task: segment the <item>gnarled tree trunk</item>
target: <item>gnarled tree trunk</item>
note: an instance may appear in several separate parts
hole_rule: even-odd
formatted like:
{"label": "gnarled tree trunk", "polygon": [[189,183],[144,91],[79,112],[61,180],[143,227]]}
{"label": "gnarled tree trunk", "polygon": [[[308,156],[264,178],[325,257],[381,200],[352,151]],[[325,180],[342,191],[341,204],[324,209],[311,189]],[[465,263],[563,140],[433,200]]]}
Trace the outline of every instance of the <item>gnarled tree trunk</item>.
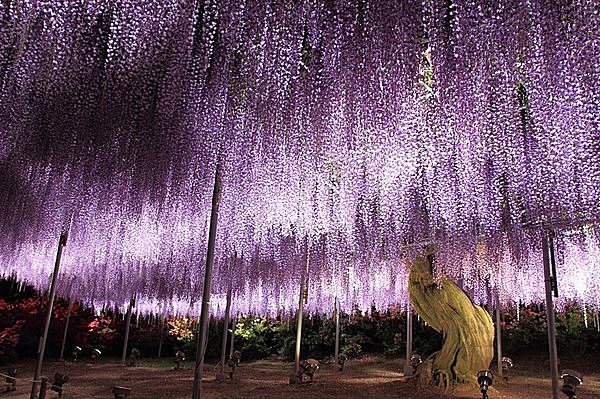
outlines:
{"label": "gnarled tree trunk", "polygon": [[412,266],[409,278],[409,290],[411,302],[418,314],[430,325],[443,336],[443,342],[441,350],[431,355],[422,365],[420,379],[422,383],[436,385],[446,390],[452,386],[475,383],[478,371],[488,369],[494,354],[493,344],[494,336],[494,329],[491,317],[483,308],[474,304],[464,291],[453,282],[447,279],[439,280],[434,280],[431,270],[431,264],[428,257],[418,256]]}

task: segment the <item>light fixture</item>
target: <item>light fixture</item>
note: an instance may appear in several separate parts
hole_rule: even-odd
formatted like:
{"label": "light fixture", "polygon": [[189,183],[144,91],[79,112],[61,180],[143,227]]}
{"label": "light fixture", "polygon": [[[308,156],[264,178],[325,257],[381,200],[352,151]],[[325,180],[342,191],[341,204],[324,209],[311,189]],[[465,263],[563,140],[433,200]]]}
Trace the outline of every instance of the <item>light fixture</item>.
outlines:
{"label": "light fixture", "polygon": [[139,358],[141,355],[141,354],[140,350],[136,348],[132,348],[131,352],[130,353],[128,366],[133,367],[135,367]]}
{"label": "light fixture", "polygon": [[492,384],[493,380],[493,374],[488,370],[482,370],[484,371],[479,371],[477,375],[477,381],[480,387],[480,390],[482,394],[482,399],[487,399],[489,398],[487,393],[489,388]]}
{"label": "light fixture", "polygon": [[290,374],[289,380],[289,384],[293,385],[298,384],[305,382],[313,382],[314,373],[319,369],[319,362],[314,359],[309,359],[300,361],[298,370],[294,373]]}
{"label": "light fixture", "polygon": [[418,354],[412,354],[410,360],[410,365],[412,366],[413,370],[413,374],[415,374],[419,365],[422,363],[422,359],[420,355]]}
{"label": "light fixture", "polygon": [[229,359],[228,358],[227,365],[231,368],[230,375],[230,379],[233,379],[234,371],[235,371],[235,367],[240,365],[239,364],[241,359],[242,352],[238,350],[235,350]]}
{"label": "light fixture", "polygon": [[117,386],[113,386],[112,389],[112,393],[114,394],[114,398],[117,399],[125,399],[130,393],[132,389],[132,388]]}
{"label": "light fixture", "polygon": [[342,371],[344,367],[345,363],[347,360],[347,356],[344,354],[339,354],[338,357],[338,365],[340,366],[339,370]]}
{"label": "light fixture", "polygon": [[185,354],[183,351],[179,350],[177,350],[175,354],[175,360],[174,358],[175,365],[173,369],[176,370],[182,369],[183,367],[183,363],[185,360]]}
{"label": "light fixture", "polygon": [[58,393],[58,398],[62,398],[63,389],[63,385],[69,380],[69,376],[64,374],[59,373],[55,373],[54,378],[54,380],[51,387],[49,389]]}
{"label": "light fixture", "polygon": [[566,394],[570,399],[577,399],[576,394],[576,387],[582,384],[583,380],[581,374],[576,371],[568,369],[564,369],[562,373],[561,378],[563,382],[562,392]]}
{"label": "light fixture", "polygon": [[509,375],[509,369],[513,367],[513,362],[511,358],[507,357],[502,357],[501,360],[502,375],[503,379],[506,383],[508,383]]}
{"label": "light fixture", "polygon": [[82,348],[79,346],[75,346],[72,352],[73,362],[77,362],[79,354],[82,352]]}
{"label": "light fixture", "polygon": [[97,361],[101,355],[101,351],[98,349],[96,348],[92,350],[91,356],[90,358],[91,364],[96,364]]}
{"label": "light fixture", "polygon": [[16,389],[16,381],[17,369],[15,368],[9,368],[8,370],[7,368],[6,385],[6,392],[15,391]]}

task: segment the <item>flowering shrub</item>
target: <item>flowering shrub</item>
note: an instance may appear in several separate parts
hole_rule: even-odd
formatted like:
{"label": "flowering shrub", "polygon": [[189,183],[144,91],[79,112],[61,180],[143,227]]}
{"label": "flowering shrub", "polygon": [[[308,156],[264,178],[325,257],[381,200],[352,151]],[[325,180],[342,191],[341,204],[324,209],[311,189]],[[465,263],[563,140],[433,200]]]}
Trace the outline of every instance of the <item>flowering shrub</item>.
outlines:
{"label": "flowering shrub", "polygon": [[[526,307],[522,306],[519,310],[519,320],[516,316],[516,309],[511,310],[509,314],[504,316],[502,324],[502,335],[503,353],[515,353],[526,351],[546,350],[548,345],[546,309],[542,306],[533,305]],[[600,332],[590,324],[586,329],[582,309],[574,304],[568,304],[563,311],[556,312],[556,334],[558,349],[564,355],[580,356],[587,352],[600,351]]]}
{"label": "flowering shrub", "polygon": [[87,327],[86,346],[99,349],[104,353],[106,353],[115,346],[120,337],[112,317],[102,314],[95,317],[88,323]]}
{"label": "flowering shrub", "polygon": [[191,355],[195,353],[196,349],[196,332],[195,334],[196,324],[195,319],[184,317],[182,318],[172,319],[167,322],[168,328],[168,335],[173,338],[175,338],[177,348],[181,350],[187,354],[188,358],[192,358]]}
{"label": "flowering shrub", "polygon": [[24,322],[23,320],[19,320],[11,327],[4,328],[0,333],[0,357],[6,357],[10,359],[10,360],[14,360],[16,356],[15,349],[19,341],[21,329],[22,329]]}

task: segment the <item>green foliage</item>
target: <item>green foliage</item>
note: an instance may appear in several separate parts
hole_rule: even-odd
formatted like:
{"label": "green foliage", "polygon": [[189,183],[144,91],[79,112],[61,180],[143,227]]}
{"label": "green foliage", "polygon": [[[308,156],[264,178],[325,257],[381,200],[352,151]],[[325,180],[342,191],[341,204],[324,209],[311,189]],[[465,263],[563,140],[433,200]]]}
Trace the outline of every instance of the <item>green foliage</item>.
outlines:
{"label": "green foliage", "polygon": [[[519,310],[519,320],[516,316],[516,309],[510,311],[510,314],[504,316],[502,324],[502,336],[503,352],[513,354],[532,351],[545,350],[548,346],[546,309],[542,306],[533,305],[527,307],[521,306]],[[578,306],[571,304],[566,306],[564,310],[556,313],[556,335],[558,348],[561,355],[572,356],[580,356],[586,353],[593,353],[600,350],[600,333],[592,324],[592,315],[589,316],[588,328],[585,327],[583,310]]]}
{"label": "green foliage", "polygon": [[168,336],[175,338],[175,347],[180,350],[187,354],[187,357],[192,359],[196,351],[197,344],[195,331],[196,329],[196,323],[195,319],[187,317],[181,317],[183,318],[172,319],[167,322],[168,328]]}
{"label": "green foliage", "polygon": [[266,318],[257,318],[245,317],[237,321],[235,333],[237,342],[240,344],[244,359],[260,359],[269,356],[273,345],[274,331],[274,322]]}
{"label": "green foliage", "polygon": [[[393,356],[405,356],[406,316],[399,308],[391,307],[382,313],[373,308],[365,314],[355,308],[351,313],[340,313],[340,352],[352,357],[359,357],[366,353],[381,353]],[[0,360],[13,360],[17,356],[34,356],[42,326],[46,307],[45,298],[32,292],[26,295],[15,290],[15,294],[0,299]],[[274,355],[293,360],[296,340],[296,320],[292,318],[257,318],[248,316],[239,319],[236,325],[235,348],[242,350],[244,361],[263,358]],[[98,315],[78,304],[73,304],[65,355],[68,357],[74,345],[80,345],[84,350],[82,356],[86,358],[94,347],[101,349],[104,356],[121,356],[125,323],[124,316],[105,311]],[[520,320],[516,320],[516,309],[506,313],[502,325],[503,350],[505,354],[514,355],[528,351],[547,351],[546,312],[540,305],[520,308]],[[589,327],[585,329],[583,309],[573,304],[556,314],[557,339],[560,356],[591,355],[600,352],[600,334],[594,324],[595,314],[588,314]],[[311,357],[321,359],[334,355],[335,321],[330,315],[319,314],[304,318],[301,351],[302,358]],[[169,319],[163,337],[163,355],[171,365],[176,347],[184,351],[190,361],[195,357],[197,341],[197,323],[195,318]],[[140,349],[145,360],[156,355],[163,323],[149,323],[148,319],[132,321],[129,346]],[[441,336],[414,315],[413,324],[413,350],[424,358],[441,348]],[[50,356],[58,356],[68,310],[67,301],[59,298],[55,303],[46,354]],[[216,359],[220,356],[223,321],[210,318],[206,358]]]}

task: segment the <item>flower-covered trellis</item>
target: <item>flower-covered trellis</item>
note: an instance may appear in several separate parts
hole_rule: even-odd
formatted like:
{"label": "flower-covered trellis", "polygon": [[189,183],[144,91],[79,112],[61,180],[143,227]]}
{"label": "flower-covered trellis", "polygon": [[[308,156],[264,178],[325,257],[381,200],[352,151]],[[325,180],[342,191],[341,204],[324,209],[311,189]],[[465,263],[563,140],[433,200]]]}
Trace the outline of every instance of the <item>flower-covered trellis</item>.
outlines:
{"label": "flower-covered trellis", "polygon": [[[543,279],[539,230],[523,227],[545,220],[560,220],[562,225],[600,218],[599,3],[592,1],[398,1],[247,0],[243,1],[17,0],[0,4],[0,271],[46,288],[61,227],[72,218],[69,241],[64,253],[59,292],[81,298],[90,304],[124,306],[132,295],[138,295],[138,312],[192,314],[198,313],[215,163],[220,156],[223,167],[223,191],[217,239],[217,266],[213,287],[213,312],[221,312],[228,283],[233,280],[235,312],[271,313],[294,308],[307,249],[311,252],[308,311],[331,310],[336,296],[345,309],[406,302],[409,253],[402,248],[426,237],[439,244],[434,272],[452,277],[481,303],[498,294],[502,301],[540,302]],[[558,233],[557,242],[561,295],[598,307],[600,272],[598,229],[591,224]],[[231,274],[226,266],[234,252],[241,258]]]}

